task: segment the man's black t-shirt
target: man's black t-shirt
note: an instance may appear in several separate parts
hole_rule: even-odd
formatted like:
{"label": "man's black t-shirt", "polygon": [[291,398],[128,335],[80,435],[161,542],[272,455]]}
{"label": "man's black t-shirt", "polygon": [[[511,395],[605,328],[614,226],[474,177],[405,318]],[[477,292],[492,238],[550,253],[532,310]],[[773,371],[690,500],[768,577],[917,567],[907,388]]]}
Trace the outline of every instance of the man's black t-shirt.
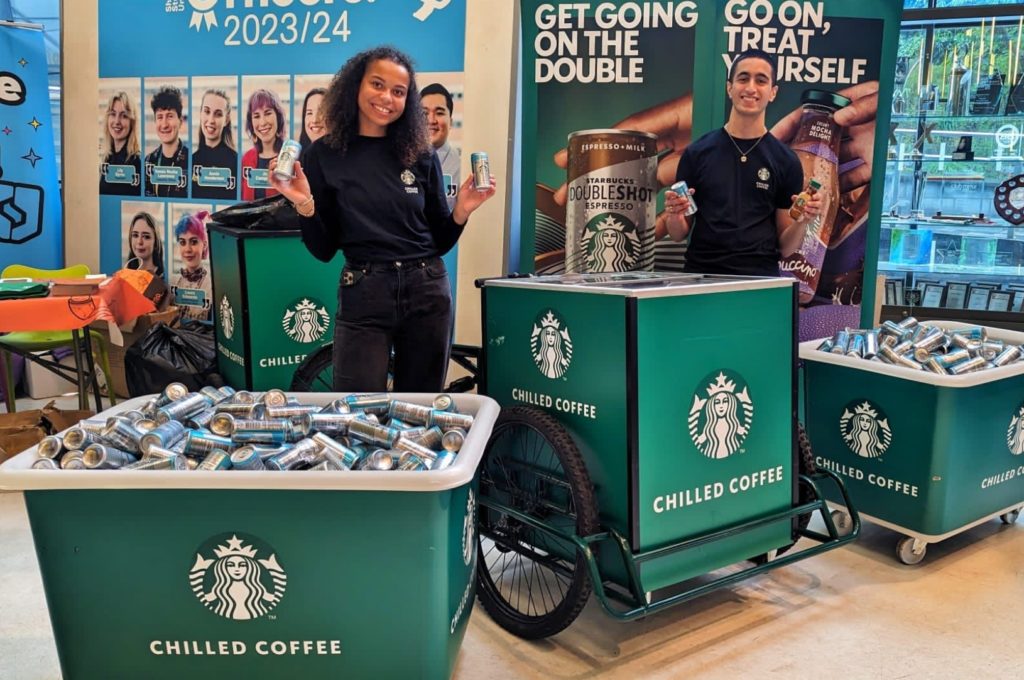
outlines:
{"label": "man's black t-shirt", "polygon": [[[747,163],[740,162],[740,154],[723,127],[705,135],[687,147],[679,162],[676,179],[686,181],[695,191],[693,199],[699,209],[692,219],[685,271],[697,273],[708,273],[777,276],[780,256],[775,210],[790,207],[793,195],[802,192],[803,169],[796,155],[769,133],[747,155]],[[736,144],[745,152],[758,140],[736,138]]]}

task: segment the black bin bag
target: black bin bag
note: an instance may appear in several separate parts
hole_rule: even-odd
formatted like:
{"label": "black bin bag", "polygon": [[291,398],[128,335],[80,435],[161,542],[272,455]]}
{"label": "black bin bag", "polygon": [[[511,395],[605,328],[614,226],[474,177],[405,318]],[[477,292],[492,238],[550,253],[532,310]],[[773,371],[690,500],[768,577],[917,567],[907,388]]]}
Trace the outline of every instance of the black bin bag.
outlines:
{"label": "black bin bag", "polygon": [[161,392],[170,382],[181,382],[193,392],[206,385],[223,386],[223,380],[217,372],[215,333],[212,325],[195,322],[187,322],[178,328],[172,328],[162,323],[155,325],[145,336],[126,351],[125,362],[126,381],[130,395],[134,397]]}

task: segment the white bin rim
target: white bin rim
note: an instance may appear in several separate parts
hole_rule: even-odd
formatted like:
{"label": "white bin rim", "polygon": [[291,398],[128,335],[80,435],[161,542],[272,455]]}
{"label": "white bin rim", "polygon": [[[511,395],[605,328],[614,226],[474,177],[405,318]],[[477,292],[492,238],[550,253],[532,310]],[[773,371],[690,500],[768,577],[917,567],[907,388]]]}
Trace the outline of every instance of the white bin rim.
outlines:
{"label": "white bin rim", "polygon": [[[489,397],[473,394],[451,394],[460,412],[474,415],[474,423],[454,463],[448,469],[436,471],[244,471],[48,470],[31,469],[31,465],[37,458],[37,446],[26,450],[0,465],[0,490],[15,491],[95,489],[204,489],[257,490],[438,492],[461,487],[473,479],[500,410],[498,403]],[[303,402],[325,405],[346,395],[341,393],[288,393]],[[96,416],[101,418],[141,407],[152,395],[122,402]],[[393,393],[392,398],[429,405],[435,394]]]}
{"label": "white bin rim", "polygon": [[[822,363],[826,363],[942,387],[961,388],[968,388],[1019,375],[1024,374],[1024,361],[1019,361],[1002,367],[964,374],[943,376],[929,371],[919,370],[852,357],[824,352],[817,349],[826,338],[799,343],[799,355],[801,359]],[[989,338],[1019,345],[1024,344],[1024,333],[956,321],[934,320],[921,323],[951,330],[981,327],[985,329]]]}

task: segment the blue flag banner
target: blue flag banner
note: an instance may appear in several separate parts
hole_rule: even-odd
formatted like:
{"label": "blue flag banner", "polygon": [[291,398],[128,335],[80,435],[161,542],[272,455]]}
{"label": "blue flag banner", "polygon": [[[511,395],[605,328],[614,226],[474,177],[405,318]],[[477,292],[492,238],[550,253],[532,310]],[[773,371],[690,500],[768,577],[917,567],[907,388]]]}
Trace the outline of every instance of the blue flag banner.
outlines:
{"label": "blue flag banner", "polygon": [[0,24],[0,270],[10,264],[16,263],[45,268],[62,267],[62,225],[60,197],[49,96],[43,31]]}

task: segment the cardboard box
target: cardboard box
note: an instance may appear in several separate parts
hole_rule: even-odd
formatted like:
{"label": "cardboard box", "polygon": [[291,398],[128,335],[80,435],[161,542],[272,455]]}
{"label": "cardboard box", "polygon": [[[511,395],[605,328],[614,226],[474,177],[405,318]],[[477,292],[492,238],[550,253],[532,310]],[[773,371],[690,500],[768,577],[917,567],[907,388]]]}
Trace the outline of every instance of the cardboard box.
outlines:
{"label": "cardboard box", "polygon": [[108,323],[104,321],[94,321],[89,327],[103,335],[106,343],[114,392],[119,397],[126,397],[130,396],[127,386],[125,371],[125,355],[128,348],[148,333],[151,328],[160,322],[173,326],[179,315],[179,309],[175,306],[170,306],[165,310],[146,314],[120,327],[122,344],[118,345],[111,338]]}
{"label": "cardboard box", "polygon": [[[27,395],[33,399],[42,399],[59,396],[70,393],[77,393],[78,389],[77,381],[73,379],[66,379],[46,368],[32,361],[26,361],[25,374],[25,386]],[[69,354],[58,362],[63,366],[74,376],[76,368],[73,354]],[[49,352],[38,352],[37,355],[47,355]],[[45,357],[51,361],[53,357]]]}
{"label": "cardboard box", "polygon": [[53,401],[42,409],[0,414],[0,463],[35,445],[48,434],[54,434],[70,427],[82,420],[94,416],[94,411],[64,411],[56,407]]}

